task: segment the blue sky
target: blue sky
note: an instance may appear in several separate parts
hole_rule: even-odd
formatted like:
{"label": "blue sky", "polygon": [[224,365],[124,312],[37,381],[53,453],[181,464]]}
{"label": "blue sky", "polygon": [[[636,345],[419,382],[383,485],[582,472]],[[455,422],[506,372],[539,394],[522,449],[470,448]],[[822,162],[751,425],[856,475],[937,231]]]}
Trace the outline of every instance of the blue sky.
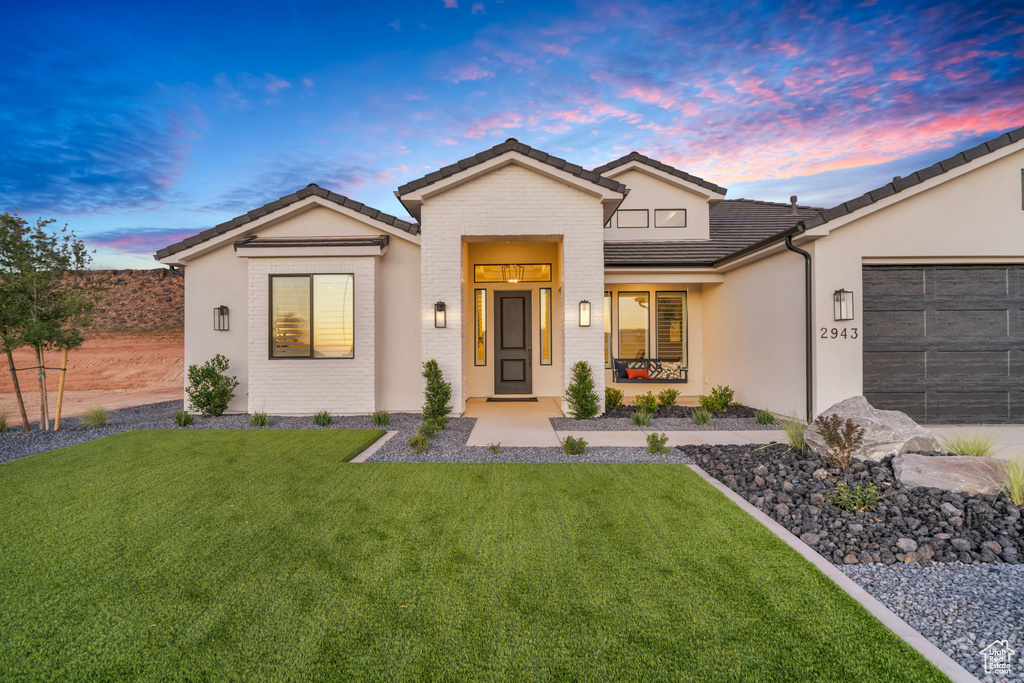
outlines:
{"label": "blue sky", "polygon": [[637,150],[729,188],[729,198],[746,197],[830,206],[1024,123],[1024,7],[1018,2],[713,3],[709,2],[529,2],[522,0],[428,0],[400,3],[24,3],[6,8],[5,35],[0,48],[0,209],[66,222],[96,250],[96,267],[153,267],[152,251],[314,182],[390,213],[405,216],[392,191],[400,184],[511,137],[583,165],[594,166]]}

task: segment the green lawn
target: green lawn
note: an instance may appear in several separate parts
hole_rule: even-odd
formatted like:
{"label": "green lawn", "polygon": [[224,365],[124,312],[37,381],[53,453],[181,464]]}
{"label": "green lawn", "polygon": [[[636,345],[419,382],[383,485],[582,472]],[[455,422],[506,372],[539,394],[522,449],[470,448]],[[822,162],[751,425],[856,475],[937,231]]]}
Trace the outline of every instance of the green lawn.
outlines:
{"label": "green lawn", "polygon": [[380,431],[134,431],[0,466],[0,679],[376,680],[781,680],[862,681],[945,680],[938,672],[820,573],[683,465],[344,464],[379,436]]}

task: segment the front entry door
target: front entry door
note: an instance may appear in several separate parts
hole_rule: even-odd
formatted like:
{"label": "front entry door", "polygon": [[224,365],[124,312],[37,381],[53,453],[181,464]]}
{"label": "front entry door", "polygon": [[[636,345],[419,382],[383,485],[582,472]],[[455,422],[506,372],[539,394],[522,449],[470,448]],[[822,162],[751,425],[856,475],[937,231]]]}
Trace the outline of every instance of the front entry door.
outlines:
{"label": "front entry door", "polygon": [[532,291],[497,291],[495,295],[495,371],[494,394],[532,394],[532,356],[531,313]]}

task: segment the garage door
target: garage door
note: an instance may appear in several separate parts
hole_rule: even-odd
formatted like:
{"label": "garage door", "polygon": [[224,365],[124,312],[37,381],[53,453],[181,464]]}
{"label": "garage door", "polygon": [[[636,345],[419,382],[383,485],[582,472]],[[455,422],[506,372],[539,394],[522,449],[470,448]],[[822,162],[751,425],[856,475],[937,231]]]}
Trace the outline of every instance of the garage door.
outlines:
{"label": "garage door", "polygon": [[877,408],[902,410],[920,422],[936,423],[949,422],[1024,423],[1024,266],[864,266],[863,271],[864,394]]}

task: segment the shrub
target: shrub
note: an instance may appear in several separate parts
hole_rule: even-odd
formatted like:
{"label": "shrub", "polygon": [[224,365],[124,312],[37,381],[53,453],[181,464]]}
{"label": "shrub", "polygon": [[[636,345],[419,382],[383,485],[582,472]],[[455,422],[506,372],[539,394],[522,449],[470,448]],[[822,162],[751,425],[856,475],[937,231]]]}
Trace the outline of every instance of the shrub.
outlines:
{"label": "shrub", "polygon": [[679,395],[679,391],[672,388],[666,388],[658,394],[657,398],[658,408],[667,408],[675,405],[676,400]]}
{"label": "shrub", "polygon": [[734,405],[732,401],[735,392],[727,385],[714,387],[708,396],[701,395],[699,399],[701,406],[711,413],[725,412],[730,406]]}
{"label": "shrub", "polygon": [[657,412],[658,406],[658,401],[651,391],[647,392],[647,393],[638,395],[633,398],[632,405],[637,412],[642,412],[653,413]]}
{"label": "shrub", "polygon": [[183,410],[178,410],[174,412],[173,419],[174,423],[179,427],[184,427],[191,426],[194,421],[194,417],[190,412]]}
{"label": "shrub", "polygon": [[390,422],[390,415],[387,411],[379,410],[370,414],[372,424],[377,427],[381,427],[382,428],[388,426]]}
{"label": "shrub", "polygon": [[407,445],[418,455],[426,451],[430,445],[430,438],[418,431],[414,436],[407,441]]}
{"label": "shrub", "polygon": [[706,426],[710,424],[712,413],[707,409],[703,407],[698,407],[691,410],[691,417],[696,425],[702,426]]}
{"label": "shrub", "polygon": [[446,428],[453,407],[449,402],[451,398],[451,384],[443,380],[443,374],[436,360],[431,359],[423,364],[423,376],[426,380],[425,387],[425,400],[422,410],[423,421],[434,420],[439,424],[441,429]]}
{"label": "shrub", "polygon": [[586,453],[588,444],[584,439],[575,437],[568,435],[562,443],[563,452],[569,455],[581,455]]}
{"label": "shrub", "polygon": [[490,443],[487,447],[489,451],[495,454],[499,454],[501,447],[500,441],[499,443]]}
{"label": "shrub", "polygon": [[869,483],[863,486],[859,485],[851,487],[845,482],[838,482],[833,490],[826,495],[830,503],[840,508],[851,512],[860,510],[867,511],[873,511],[882,497],[875,483]]}
{"label": "shrub", "polygon": [[101,406],[97,406],[84,412],[80,419],[85,424],[90,427],[95,428],[101,427],[106,425],[108,421],[108,414],[105,408]]}
{"label": "shrub", "polygon": [[566,391],[566,402],[568,406],[570,415],[575,419],[580,420],[593,418],[599,413],[600,407],[599,398],[596,392],[591,367],[587,361],[578,361],[572,367],[572,380]]}
{"label": "shrub", "polygon": [[863,440],[864,430],[856,425],[851,419],[846,419],[845,424],[837,414],[826,417],[822,415],[818,416],[814,423],[826,443],[830,448],[829,452],[825,454],[825,460],[830,464],[843,470],[847,468],[855,450]]}
{"label": "shrub", "polygon": [[239,383],[235,376],[228,377],[225,373],[230,365],[227,358],[218,354],[201,366],[191,365],[188,370],[189,385],[186,391],[192,409],[198,411],[205,416],[220,416],[225,412],[231,399],[235,397],[234,391]]}
{"label": "shrub", "polygon": [[995,455],[998,451],[995,445],[995,439],[993,435],[976,430],[952,433],[941,437],[940,441],[947,452],[953,455],[988,457]]}
{"label": "shrub", "polygon": [[772,425],[776,423],[776,418],[774,414],[767,410],[757,409],[759,410],[755,410],[755,417],[759,425]]}
{"label": "shrub", "polygon": [[1014,453],[1005,464],[1002,479],[1000,492],[1013,504],[1019,507],[1024,506],[1024,456],[1018,453]]}
{"label": "shrub", "polygon": [[663,455],[669,452],[670,449],[667,447],[668,437],[666,433],[652,433],[647,435],[647,447],[646,452],[649,454],[658,454]]}
{"label": "shrub", "polygon": [[806,424],[803,420],[793,415],[782,421],[781,425],[784,433],[786,441],[791,448],[798,451],[803,451],[806,446],[804,435]]}
{"label": "shrub", "polygon": [[265,412],[254,412],[250,419],[250,426],[255,427],[265,427],[269,426],[269,415]]}
{"label": "shrub", "polygon": [[606,387],[605,394],[606,394],[605,405],[606,412],[622,406],[624,398],[624,392],[621,390],[614,387]]}
{"label": "shrub", "polygon": [[428,419],[422,421],[417,431],[419,433],[424,435],[429,439],[431,439],[439,432],[445,428],[438,419]]}
{"label": "shrub", "polygon": [[634,426],[644,427],[649,426],[652,420],[652,414],[644,410],[639,410],[631,414],[631,421]]}
{"label": "shrub", "polygon": [[8,424],[8,413],[4,410],[0,410],[0,433],[4,432],[7,428]]}
{"label": "shrub", "polygon": [[332,417],[329,411],[323,410],[325,411],[320,411],[314,414],[313,421],[314,425],[322,427],[328,427],[332,422]]}

